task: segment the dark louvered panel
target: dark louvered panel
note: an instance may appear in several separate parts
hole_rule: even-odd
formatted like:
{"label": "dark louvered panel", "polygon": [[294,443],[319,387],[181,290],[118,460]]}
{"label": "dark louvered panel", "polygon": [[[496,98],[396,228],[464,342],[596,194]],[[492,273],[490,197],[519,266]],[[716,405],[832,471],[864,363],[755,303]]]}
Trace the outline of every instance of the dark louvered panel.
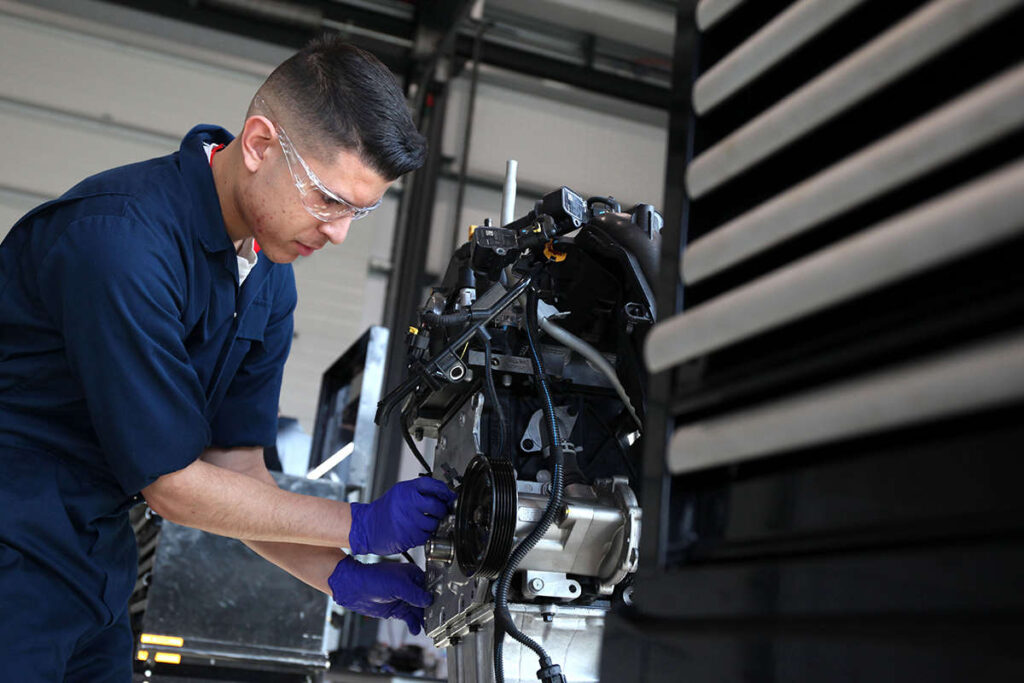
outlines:
{"label": "dark louvered panel", "polygon": [[[701,69],[694,86],[695,147],[686,175],[689,198],[688,243],[679,271],[687,287],[688,311],[662,322],[649,336],[646,355],[652,371],[678,367],[674,407],[679,424],[668,461],[674,472],[690,471],[962,414],[987,401],[999,403],[1024,399],[1024,381],[994,398],[962,390],[941,405],[911,400],[902,382],[959,382],[941,368],[958,368],[989,348],[1001,362],[1001,339],[1012,348],[1022,311],[1020,258],[1024,207],[1024,70],[1014,38],[1024,11],[1019,0],[935,0],[925,3],[892,3],[804,0],[787,5],[727,51],[714,49],[714,32],[741,18],[746,2],[723,15],[704,37],[703,53],[722,54]],[[915,407],[871,416],[863,400]],[[830,405],[829,428],[807,429],[826,418],[806,408]],[[778,76],[797,57],[804,66],[799,78]]]}
{"label": "dark louvered panel", "polygon": [[[1024,665],[1016,640],[1024,621],[1019,583],[1024,564],[1024,321],[1024,64],[1019,39],[1024,27],[1024,0],[699,0],[690,108],[673,116],[687,122],[687,167],[669,168],[665,243],[685,244],[675,283],[664,279],[658,305],[663,312],[682,283],[686,309],[662,318],[646,339],[646,359],[652,375],[648,433],[668,435],[663,449],[645,451],[645,543],[633,610],[608,621],[605,648],[643,653],[631,659],[606,658],[609,680],[794,681],[1014,680]],[[684,193],[675,224],[673,187]]]}

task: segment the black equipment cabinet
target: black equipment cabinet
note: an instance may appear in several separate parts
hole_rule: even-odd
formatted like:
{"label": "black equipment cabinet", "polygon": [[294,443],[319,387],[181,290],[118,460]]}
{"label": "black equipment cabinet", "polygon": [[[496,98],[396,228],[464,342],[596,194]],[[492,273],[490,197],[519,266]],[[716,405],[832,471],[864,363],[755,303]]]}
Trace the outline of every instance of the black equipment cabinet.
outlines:
{"label": "black equipment cabinet", "polygon": [[1024,190],[1024,75],[1018,41],[1024,3],[929,1],[838,3],[706,1],[680,4],[658,310],[667,311],[647,341],[647,360],[653,367],[644,469],[644,540],[633,606],[616,611],[606,623],[602,681],[942,681],[1019,679],[1024,657],[1017,641],[1024,628],[1024,498],[1018,490],[1024,471],[1024,224],[1016,195]]}

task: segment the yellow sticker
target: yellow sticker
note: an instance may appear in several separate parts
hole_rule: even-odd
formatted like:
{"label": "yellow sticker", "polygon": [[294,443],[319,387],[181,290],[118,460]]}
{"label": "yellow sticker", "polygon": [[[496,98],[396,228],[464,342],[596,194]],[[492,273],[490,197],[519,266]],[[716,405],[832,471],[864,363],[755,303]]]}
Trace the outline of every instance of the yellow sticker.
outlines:
{"label": "yellow sticker", "polygon": [[162,663],[179,664],[181,660],[181,655],[177,653],[173,653],[157,652],[154,658],[155,662]]}
{"label": "yellow sticker", "polygon": [[140,637],[140,642],[143,644],[158,645],[162,646],[179,647],[183,647],[183,638],[168,636],[143,633]]}

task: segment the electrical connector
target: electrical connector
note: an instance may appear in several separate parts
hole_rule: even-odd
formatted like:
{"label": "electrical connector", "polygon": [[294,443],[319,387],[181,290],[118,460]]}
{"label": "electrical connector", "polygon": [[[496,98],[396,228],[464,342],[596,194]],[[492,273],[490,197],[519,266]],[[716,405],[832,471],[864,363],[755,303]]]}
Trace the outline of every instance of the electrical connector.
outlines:
{"label": "electrical connector", "polygon": [[561,672],[560,666],[556,664],[550,664],[540,669],[537,673],[538,679],[544,683],[567,683],[565,676]]}

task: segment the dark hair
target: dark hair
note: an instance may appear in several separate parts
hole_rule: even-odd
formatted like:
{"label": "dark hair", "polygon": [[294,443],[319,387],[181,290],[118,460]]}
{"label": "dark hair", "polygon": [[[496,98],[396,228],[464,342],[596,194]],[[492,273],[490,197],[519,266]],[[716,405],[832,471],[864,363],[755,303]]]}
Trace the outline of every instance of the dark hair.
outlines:
{"label": "dark hair", "polygon": [[257,92],[267,100],[276,113],[285,112],[287,120],[276,122],[288,129],[290,134],[320,152],[329,152],[340,147],[355,153],[386,180],[393,180],[422,166],[426,152],[426,142],[413,123],[402,91],[394,75],[373,55],[334,36],[326,35],[315,39],[275,69]]}

